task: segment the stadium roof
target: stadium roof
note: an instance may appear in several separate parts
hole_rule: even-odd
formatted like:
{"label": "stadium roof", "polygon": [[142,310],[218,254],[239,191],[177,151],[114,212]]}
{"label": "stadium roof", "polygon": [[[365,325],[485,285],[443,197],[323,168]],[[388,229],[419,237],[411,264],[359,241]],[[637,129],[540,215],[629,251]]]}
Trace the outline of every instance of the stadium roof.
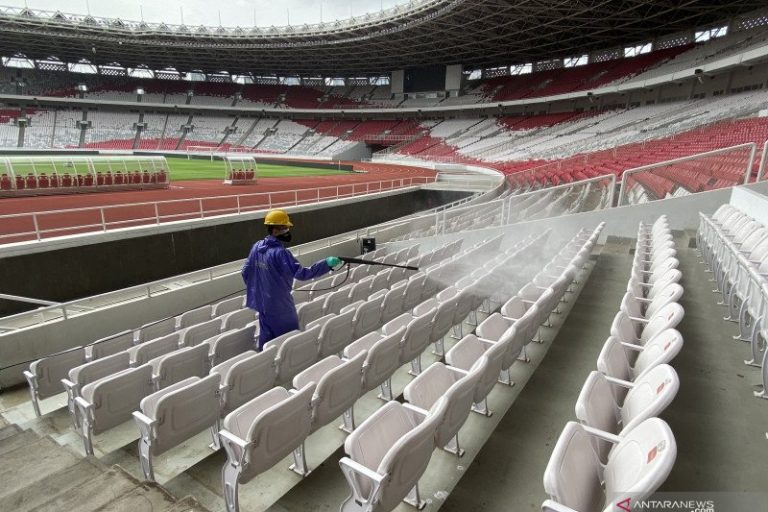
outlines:
{"label": "stadium roof", "polygon": [[55,59],[70,63],[85,60],[97,65],[118,63],[123,66],[213,73],[347,76],[383,73],[396,69],[435,64],[462,64],[467,68],[483,68],[580,55],[603,49],[647,42],[657,37],[727,21],[732,18],[765,6],[765,0],[662,0],[650,2],[645,0],[518,0],[417,0],[378,13],[330,23],[281,27],[214,27],[155,24],[16,8],[0,8],[0,55],[11,56],[20,52],[31,60]]}

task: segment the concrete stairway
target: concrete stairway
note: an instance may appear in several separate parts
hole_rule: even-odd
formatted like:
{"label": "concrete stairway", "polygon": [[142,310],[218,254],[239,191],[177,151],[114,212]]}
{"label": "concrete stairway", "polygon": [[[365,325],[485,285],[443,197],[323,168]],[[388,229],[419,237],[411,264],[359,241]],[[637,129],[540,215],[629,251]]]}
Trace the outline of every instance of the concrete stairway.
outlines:
{"label": "concrete stairway", "polygon": [[0,509],[19,512],[30,511],[52,511],[75,510],[84,512],[99,511],[207,512],[194,498],[188,497],[178,500],[159,485],[137,480],[117,465],[110,467],[93,457],[85,458],[71,450],[58,444],[50,436],[41,436],[32,430],[24,430],[16,425],[7,425],[0,428],[0,482]]}

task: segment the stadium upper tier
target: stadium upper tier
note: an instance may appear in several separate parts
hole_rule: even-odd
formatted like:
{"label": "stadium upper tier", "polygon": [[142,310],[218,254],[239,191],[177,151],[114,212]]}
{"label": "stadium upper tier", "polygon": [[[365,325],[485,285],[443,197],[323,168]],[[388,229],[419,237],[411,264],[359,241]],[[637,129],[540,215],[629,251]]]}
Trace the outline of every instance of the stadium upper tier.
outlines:
{"label": "stadium upper tier", "polygon": [[447,94],[445,90],[422,93],[395,93],[388,83],[363,78],[349,79],[345,86],[325,86],[321,78],[303,80],[301,85],[284,85],[278,76],[259,77],[259,84],[240,84],[229,81],[193,81],[164,79],[141,79],[128,77],[15,68],[0,68],[0,94],[54,97],[134,103],[199,106],[241,109],[255,108],[278,109],[328,109],[332,110],[451,107],[466,108],[537,98],[552,98],[582,91],[606,92],[613,86],[641,88],[650,82],[690,78],[695,79],[696,71],[720,65],[713,73],[724,72],[733,68],[734,64],[762,62],[768,54],[768,26],[753,28],[695,44],[678,41],[674,47],[656,46],[661,49],[632,57],[622,57],[620,53],[607,54],[594,62],[569,68],[551,67],[514,75],[494,76],[491,72],[479,80],[466,80],[458,95]]}
{"label": "stadium upper tier", "polygon": [[238,27],[189,26],[121,20],[12,7],[0,8],[0,54],[10,56],[21,50],[29,58],[75,63],[98,56],[99,63],[115,63],[132,68],[166,69],[169,65],[182,72],[201,70],[207,73],[288,73],[356,76],[420,66],[460,63],[471,69],[563,58],[663,37],[729,20],[739,29],[750,22],[754,10],[766,7],[763,0],[734,0],[730,1],[692,0],[651,5],[643,0],[580,3],[549,0],[534,2],[500,2],[493,0],[414,0],[384,11],[339,21],[281,27],[258,27],[258,12]]}

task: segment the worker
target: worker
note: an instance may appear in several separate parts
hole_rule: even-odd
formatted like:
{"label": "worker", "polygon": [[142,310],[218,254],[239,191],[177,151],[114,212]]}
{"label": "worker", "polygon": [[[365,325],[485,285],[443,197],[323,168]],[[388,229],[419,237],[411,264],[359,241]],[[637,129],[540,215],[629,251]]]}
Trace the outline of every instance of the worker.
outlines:
{"label": "worker", "polygon": [[242,270],[242,276],[246,286],[247,299],[246,306],[258,312],[259,326],[259,337],[257,349],[261,350],[265,343],[283,334],[299,328],[298,316],[291,292],[294,279],[304,281],[324,275],[342,262],[338,257],[331,256],[317,262],[310,267],[304,268],[284,245],[292,240],[290,229],[293,225],[287,213],[279,209],[269,211],[265,218],[267,237],[254,244]]}

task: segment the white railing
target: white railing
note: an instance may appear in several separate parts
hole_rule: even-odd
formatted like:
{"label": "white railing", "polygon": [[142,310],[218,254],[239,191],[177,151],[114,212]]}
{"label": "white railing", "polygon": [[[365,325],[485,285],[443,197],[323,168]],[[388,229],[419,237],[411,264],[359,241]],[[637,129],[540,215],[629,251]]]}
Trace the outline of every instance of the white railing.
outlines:
{"label": "white railing", "polygon": [[[669,183],[675,186],[675,190],[666,191],[662,194],[655,192],[643,195],[646,201],[675,197],[680,194],[687,195],[694,192],[711,190],[748,183],[756,151],[756,143],[746,143],[684,157],[655,163],[625,170],[622,175],[621,187],[619,192],[618,205],[635,204],[629,201],[628,194],[639,187],[647,192],[645,185],[641,184],[635,176],[642,174],[656,178],[663,178],[663,184]],[[721,171],[718,176],[702,171],[702,167],[726,165],[730,167],[729,176],[725,176]],[[674,176],[683,172],[691,173],[696,185],[701,186],[703,190],[690,190],[691,184],[681,181],[684,176]],[[702,165],[695,170],[680,165],[688,162],[695,162]],[[705,183],[699,180],[705,176],[709,178],[717,178],[714,183]],[[735,161],[723,161],[723,155],[735,155]],[[673,179],[669,179],[661,174],[671,175]]]}
{"label": "white railing", "polygon": [[768,140],[766,140],[763,145],[763,148],[757,176],[755,181],[762,181],[766,177],[765,174],[766,165],[768,158]]}
{"label": "white railing", "polygon": [[436,177],[409,177],[382,181],[343,184],[335,186],[283,191],[135,203],[13,214],[0,216],[0,244],[43,239],[75,233],[101,232],[128,227],[155,225],[174,221],[200,219],[251,212],[272,208],[314,204],[324,201],[354,197],[435,182]]}

